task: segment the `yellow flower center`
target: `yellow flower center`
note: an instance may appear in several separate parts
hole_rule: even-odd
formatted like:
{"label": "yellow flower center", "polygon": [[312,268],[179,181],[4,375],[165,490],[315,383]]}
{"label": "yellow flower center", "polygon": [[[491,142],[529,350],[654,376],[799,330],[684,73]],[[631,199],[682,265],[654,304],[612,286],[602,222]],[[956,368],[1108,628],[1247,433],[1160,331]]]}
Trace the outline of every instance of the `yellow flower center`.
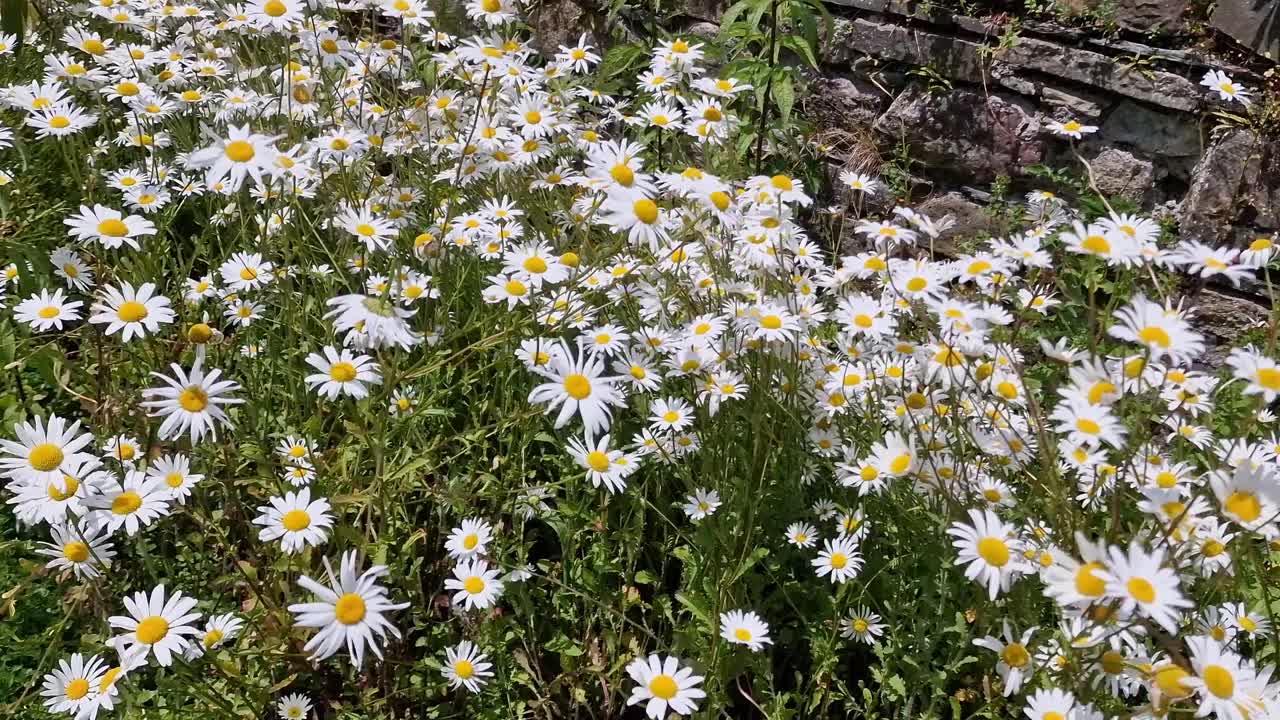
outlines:
{"label": "yellow flower center", "polygon": [[575,373],[567,376],[564,381],[564,388],[569,395],[576,400],[583,400],[591,395],[592,389],[590,381],[585,375]]}
{"label": "yellow flower center", "polygon": [[335,618],[343,625],[353,625],[362,621],[366,614],[366,605],[364,600],[358,593],[346,593],[338,598],[335,608]]}
{"label": "yellow flower center", "polygon": [[137,492],[131,490],[123,492],[112,501],[111,508],[112,512],[117,515],[127,515],[135,512],[142,506],[142,500],[140,496]]}
{"label": "yellow flower center", "polygon": [[1076,571],[1074,585],[1079,594],[1089,597],[1101,597],[1105,591],[1105,582],[1096,575],[1096,571],[1106,569],[1101,563],[1091,562],[1083,565]]}
{"label": "yellow flower center", "polygon": [[1139,334],[1139,339],[1145,344],[1158,346],[1162,348],[1168,348],[1171,343],[1171,339],[1167,331],[1159,326],[1151,325],[1142,329]]}
{"label": "yellow flower center", "polygon": [[75,678],[66,684],[65,689],[65,695],[67,699],[72,701],[79,700],[87,695],[90,689],[90,685],[87,679],[83,678]]}
{"label": "yellow flower center", "polygon": [[734,637],[741,642],[750,642],[753,636],[747,628],[738,628],[734,630]]}
{"label": "yellow flower center", "polygon": [[848,564],[848,557],[843,553],[838,552],[830,554],[830,564],[832,568],[837,570],[845,568]]}
{"label": "yellow flower center", "polygon": [[1229,670],[1219,665],[1209,665],[1202,671],[1202,676],[1206,689],[1218,698],[1227,699],[1234,696],[1234,678]]}
{"label": "yellow flower center", "polygon": [[601,472],[608,470],[610,463],[608,457],[604,452],[598,451],[590,451],[586,457],[587,463],[594,471]]}
{"label": "yellow flower center", "polygon": [[995,567],[1003,567],[1009,562],[1010,552],[1008,544],[1003,539],[988,536],[978,541],[977,548],[978,554],[986,563]]}
{"label": "yellow flower center", "polygon": [[1250,492],[1237,491],[1230,494],[1224,503],[1225,510],[1247,524],[1256,520],[1261,516],[1261,505],[1256,495]]}
{"label": "yellow flower center", "polygon": [[279,0],[269,0],[264,4],[263,9],[264,13],[271,17],[280,17],[286,14],[288,9],[286,5]]}
{"label": "yellow flower center", "polygon": [[108,237],[125,237],[128,233],[128,227],[122,220],[113,218],[105,220],[99,223],[97,230],[100,235]]}
{"label": "yellow flower center", "polygon": [[637,219],[646,224],[653,224],[658,219],[658,207],[655,202],[646,198],[643,198],[634,202],[633,207],[633,211]]}
{"label": "yellow flower center", "polygon": [[139,642],[144,644],[151,645],[163,640],[167,636],[169,629],[169,624],[162,616],[150,616],[140,622],[136,629],[136,635]]}
{"label": "yellow flower center", "polygon": [[303,530],[310,526],[311,522],[309,514],[305,510],[295,509],[289,511],[282,516],[282,524],[285,529],[289,531],[295,532]]}
{"label": "yellow flower center", "polygon": [[45,443],[33,447],[29,453],[28,460],[31,466],[36,470],[42,472],[50,472],[60,467],[64,459],[64,453],[60,447],[51,443]]}
{"label": "yellow flower center", "polygon": [[82,563],[89,559],[90,554],[88,544],[78,541],[72,541],[67,543],[63,547],[63,554],[64,558],[74,563]]}
{"label": "yellow flower center", "polygon": [[664,700],[670,700],[677,695],[679,688],[674,678],[665,674],[659,674],[652,679],[649,683],[649,689],[654,697]]}
{"label": "yellow flower center", "polygon": [[354,381],[358,373],[355,367],[351,362],[341,361],[332,365],[330,369],[329,374],[332,380],[342,383]]}
{"label": "yellow flower center", "polygon": [[1081,247],[1088,252],[1101,255],[1110,253],[1111,249],[1110,243],[1103,236],[1097,235],[1090,235],[1083,240]]}
{"label": "yellow flower center", "polygon": [[224,633],[219,630],[215,629],[207,632],[203,638],[202,643],[205,649],[210,649],[225,637]]}
{"label": "yellow flower center", "polygon": [[204,411],[209,405],[208,395],[202,387],[198,386],[190,386],[182,391],[178,399],[179,405],[188,412],[197,413]]}
{"label": "yellow flower center", "polygon": [[486,589],[486,583],[482,577],[473,575],[469,577],[463,582],[463,586],[466,592],[473,595],[481,593]]}
{"label": "yellow flower center", "polygon": [[1001,651],[1001,658],[1006,664],[1012,668],[1022,668],[1029,664],[1030,660],[1030,656],[1025,646],[1019,643],[1010,643]]}
{"label": "yellow flower center", "polygon": [[459,659],[455,661],[453,668],[455,675],[461,679],[470,679],[474,674],[474,667],[471,661],[464,659]]}
{"label": "yellow flower center", "polygon": [[1126,587],[1130,596],[1139,602],[1146,604],[1154,602],[1156,597],[1156,591],[1152,583],[1145,579],[1140,577],[1134,577],[1127,581]]}
{"label": "yellow flower center", "polygon": [[148,316],[148,310],[144,304],[136,301],[126,301],[120,305],[117,311],[117,315],[118,319],[124,322],[138,322],[144,319]]}

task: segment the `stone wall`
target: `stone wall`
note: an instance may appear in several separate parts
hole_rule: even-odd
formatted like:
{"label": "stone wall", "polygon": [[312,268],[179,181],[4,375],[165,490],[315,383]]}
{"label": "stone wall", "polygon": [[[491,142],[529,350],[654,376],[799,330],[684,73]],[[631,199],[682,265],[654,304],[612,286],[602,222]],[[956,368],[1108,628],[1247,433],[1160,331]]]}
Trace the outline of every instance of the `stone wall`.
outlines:
{"label": "stone wall", "polygon": [[[982,189],[1002,175],[1025,189],[1043,184],[1027,174],[1032,165],[1080,168],[1069,143],[1045,130],[1046,121],[1073,119],[1100,129],[1075,146],[1092,167],[1101,191],[1178,218],[1180,235],[1209,243],[1242,245],[1280,229],[1280,144],[1242,128],[1221,128],[1212,111],[1225,106],[1198,83],[1207,69],[1223,69],[1257,90],[1263,79],[1244,67],[1177,47],[1177,35],[1162,47],[1134,40],[1148,36],[1122,32],[1123,39],[1109,40],[1092,33],[1048,23],[1021,21],[1012,42],[1002,42],[1008,17],[968,17],[907,0],[828,0],[836,19],[834,31],[822,50],[822,72],[812,80],[803,111],[834,148],[828,159],[834,166],[866,166],[885,156],[886,150],[906,142],[925,197],[920,207],[926,213],[971,216],[959,226],[981,231]],[[1203,328],[1219,345],[1266,316],[1267,298],[1260,288],[1214,285],[1200,291]],[[1180,30],[1186,3],[1163,0],[1120,0],[1110,3],[1119,26],[1134,30]],[[1221,0],[1212,22],[1229,35],[1236,36],[1229,27],[1251,27],[1244,15],[1263,13],[1248,0]],[[1265,51],[1271,41],[1265,31],[1236,37],[1243,46]]]}

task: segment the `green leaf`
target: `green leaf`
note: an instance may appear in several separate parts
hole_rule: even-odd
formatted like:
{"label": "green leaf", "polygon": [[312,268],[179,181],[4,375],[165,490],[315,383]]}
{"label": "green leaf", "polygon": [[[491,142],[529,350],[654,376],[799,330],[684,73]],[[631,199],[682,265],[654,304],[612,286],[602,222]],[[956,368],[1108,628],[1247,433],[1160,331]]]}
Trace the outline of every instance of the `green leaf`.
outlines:
{"label": "green leaf", "polygon": [[705,606],[686,594],[677,592],[675,596],[676,600],[693,614],[699,620],[708,626],[712,625],[709,612]]}
{"label": "green leaf", "polygon": [[755,4],[751,11],[746,23],[749,28],[758,28],[764,14],[771,9],[774,0],[756,0]]}
{"label": "green leaf", "polygon": [[779,74],[775,76],[771,95],[779,110],[780,117],[784,124],[789,123],[791,112],[794,106],[795,96],[793,82],[789,73],[785,69],[779,68]]}
{"label": "green leaf", "polygon": [[584,652],[582,647],[572,642],[565,634],[561,633],[547,643],[546,648],[561,655],[573,657],[581,656]]}
{"label": "green leaf", "polygon": [[782,41],[783,46],[791,49],[803,57],[808,64],[814,69],[818,69],[818,61],[814,53],[813,49],[807,41],[799,36],[793,35],[787,35]]}
{"label": "green leaf", "polygon": [[720,20],[721,26],[720,35],[726,35],[730,27],[739,16],[754,4],[757,0],[739,0],[725,11]]}

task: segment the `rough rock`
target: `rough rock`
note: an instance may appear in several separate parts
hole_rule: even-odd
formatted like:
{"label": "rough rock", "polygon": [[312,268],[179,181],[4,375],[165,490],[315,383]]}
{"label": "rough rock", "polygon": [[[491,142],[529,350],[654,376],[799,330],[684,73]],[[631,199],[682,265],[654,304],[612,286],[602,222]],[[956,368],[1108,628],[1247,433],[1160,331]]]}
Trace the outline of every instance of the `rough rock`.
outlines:
{"label": "rough rock", "polygon": [[592,44],[598,48],[608,45],[609,34],[602,15],[597,11],[592,0],[541,0],[536,4],[532,5],[528,12],[528,21],[533,29],[533,44],[546,57],[553,57],[562,45],[573,45],[584,32]]}
{"label": "rough rock", "polygon": [[682,16],[688,18],[692,18],[713,23],[718,22],[731,3],[726,0],[679,0],[671,10],[671,16],[676,17]]}
{"label": "rough rock", "polygon": [[1126,144],[1147,154],[1160,157],[1198,157],[1201,151],[1200,127],[1196,118],[1180,113],[1165,112],[1126,100],[1118,104],[1108,115],[1100,127],[1100,136],[1110,141]]}
{"label": "rough rock", "polygon": [[1128,151],[1114,147],[1102,149],[1090,162],[1098,189],[1105,195],[1122,197],[1139,204],[1143,203],[1150,195],[1154,188],[1155,178],[1155,170],[1152,162],[1137,157]]}
{"label": "rough rock", "polygon": [[1205,335],[1207,348],[1200,360],[1206,365],[1216,368],[1222,366],[1231,347],[1244,332],[1268,320],[1269,313],[1265,307],[1248,299],[1206,288],[1194,297],[1195,313],[1194,323],[1196,330]]}
{"label": "rough rock", "polygon": [[1181,17],[1188,4],[1185,0],[1114,0],[1113,4],[1116,22],[1129,29],[1142,31],[1157,30],[1173,31],[1181,26]]}
{"label": "rough rock", "polygon": [[[991,60],[1013,69],[1040,73],[1154,105],[1186,112],[1197,110],[1202,103],[1202,93],[1197,84],[1180,75],[1161,70],[1141,70],[1130,67],[1104,54],[1030,37],[1022,37],[1016,44],[996,54]],[[919,66],[930,66],[949,79],[976,84],[987,82],[992,64],[983,54],[979,43],[961,38],[887,22],[858,18],[850,20],[837,19],[832,39],[823,47],[823,61],[834,64],[852,61],[860,54]]]}
{"label": "rough rock", "polygon": [[912,86],[897,97],[889,108],[875,123],[873,129],[891,143],[904,138],[911,147],[913,155],[924,162],[929,171],[940,175],[958,169],[974,182],[989,182],[999,175],[1021,175],[1028,166],[1041,162],[1044,152],[1043,138],[1038,117],[1030,104],[1018,98],[984,94],[978,91],[958,87],[945,95],[931,95],[919,86]]}
{"label": "rough rock", "polygon": [[1280,58],[1280,5],[1274,2],[1262,2],[1258,0],[1219,0],[1210,19],[1210,24],[1239,42],[1274,60]]}
{"label": "rough rock", "polygon": [[[1040,89],[1040,95],[1044,103],[1051,107],[1061,109],[1075,119],[1086,124],[1094,124],[1101,116],[1106,106],[1106,101],[1096,94],[1044,85]],[[1055,118],[1061,120],[1064,118]]]}
{"label": "rough rock", "polygon": [[850,20],[836,18],[831,40],[823,45],[823,61],[829,63],[850,62],[859,53],[918,66],[930,65],[947,77],[965,82],[982,83],[986,76],[977,43],[945,35],[919,30],[888,22],[877,22],[861,18]]}
{"label": "rough rock", "polygon": [[805,113],[818,129],[848,130],[855,127],[869,127],[880,114],[889,99],[884,92],[869,82],[859,79],[835,76],[817,78],[810,85],[803,107]]}
{"label": "rough rock", "polygon": [[1145,72],[1130,68],[1105,55],[1034,38],[1022,38],[1014,45],[998,55],[999,60],[1019,68],[1033,70],[1068,80],[1082,83],[1143,102],[1182,111],[1192,111],[1200,107],[1202,94],[1196,84],[1179,75],[1159,70]]}
{"label": "rough rock", "polygon": [[952,227],[940,234],[933,244],[933,249],[937,254],[949,257],[953,257],[972,250],[975,238],[985,233],[990,234],[995,227],[991,219],[979,204],[967,198],[960,192],[953,191],[925,199],[916,207],[917,211],[933,219],[937,220],[949,215],[956,221]]}
{"label": "rough rock", "polygon": [[1273,230],[1280,227],[1280,153],[1273,143],[1263,141],[1251,130],[1238,128],[1227,131],[1215,140],[1193,170],[1189,189],[1183,201],[1180,214],[1180,227],[1184,236],[1218,245],[1231,234],[1231,225]]}

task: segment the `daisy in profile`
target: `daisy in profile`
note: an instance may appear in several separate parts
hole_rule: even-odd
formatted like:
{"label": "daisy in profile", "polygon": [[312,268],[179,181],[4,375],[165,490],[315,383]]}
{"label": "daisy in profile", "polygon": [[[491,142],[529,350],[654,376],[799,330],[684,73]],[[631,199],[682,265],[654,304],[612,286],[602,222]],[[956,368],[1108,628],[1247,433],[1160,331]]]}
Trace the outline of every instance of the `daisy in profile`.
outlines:
{"label": "daisy in profile", "polygon": [[593,435],[607,431],[611,421],[611,407],[624,405],[623,395],[616,386],[621,378],[604,376],[604,360],[584,351],[576,355],[563,342],[558,352],[550,352],[548,364],[531,368],[549,381],[535,387],[528,397],[529,403],[545,405],[548,413],[559,408],[555,428],[563,427],[576,414],[580,414],[587,433]]}
{"label": "daisy in profile", "polygon": [[126,631],[115,638],[125,652],[137,648],[140,655],[146,657],[154,657],[159,665],[166,667],[172,664],[174,656],[182,656],[191,640],[188,636],[198,635],[199,630],[190,624],[202,615],[193,611],[197,603],[196,599],[176,591],[167,596],[163,584],[154,588],[150,594],[140,591],[126,597],[124,602],[128,615],[110,617],[109,622],[112,627]]}
{"label": "daisy in profile", "polygon": [[955,565],[966,565],[965,576],[987,587],[990,598],[994,600],[1001,592],[1008,591],[1014,581],[1027,570],[1021,555],[1017,527],[1002,522],[990,509],[983,510],[969,509],[970,523],[954,522],[947,532],[954,537],[953,543],[958,555]]}
{"label": "daisy in profile", "polygon": [[154,409],[151,416],[165,418],[159,429],[160,439],[173,439],[187,433],[193,446],[199,443],[206,434],[216,440],[217,426],[233,427],[222,406],[240,404],[245,401],[228,395],[241,389],[234,381],[220,380],[221,370],[213,369],[206,375],[201,367],[202,361],[198,357],[188,374],[177,363],[171,364],[172,378],[156,372],[151,373],[168,386],[148,389],[142,395],[151,399],[143,402],[142,406]]}
{"label": "daisy in profile", "polygon": [[280,474],[281,478],[295,487],[303,487],[308,485],[315,479],[316,475],[315,469],[309,464],[304,461],[300,463],[288,465]]}
{"label": "daisy in profile", "polygon": [[244,625],[244,620],[233,614],[228,613],[209,617],[204,628],[199,634],[189,645],[186,657],[189,661],[201,657],[205,653],[213,650],[236,638]]}
{"label": "daisy in profile", "polygon": [[1280,535],[1277,519],[1280,515],[1280,492],[1277,488],[1277,476],[1273,465],[1254,465],[1247,461],[1242,463],[1231,472],[1219,471],[1209,475],[1209,484],[1218,503],[1221,514],[1228,520],[1246,530],[1257,532],[1270,539]]}
{"label": "daisy in profile", "polygon": [[841,637],[870,645],[874,645],[883,634],[885,625],[881,621],[881,617],[863,606],[854,607],[841,624]]}
{"label": "daisy in profile", "polygon": [[767,644],[773,644],[768,634],[769,630],[768,625],[756,613],[751,611],[733,610],[720,615],[720,636],[730,643],[745,645],[752,651],[759,651]]}
{"label": "daisy in profile", "polygon": [[68,569],[78,578],[93,578],[98,576],[100,571],[110,567],[116,554],[110,539],[111,534],[108,527],[85,521],[79,520],[71,523],[51,526],[52,542],[42,543],[42,547],[37,549],[38,554],[53,558],[44,567],[57,570]]}
{"label": "daisy in profile", "polygon": [[63,468],[70,464],[92,460],[93,455],[80,451],[94,441],[92,435],[80,432],[80,421],[69,424],[57,415],[50,415],[46,424],[45,418],[36,417],[33,422],[23,422],[14,427],[18,440],[0,440],[0,447],[7,456],[0,458],[0,466],[5,477],[21,482],[46,486],[51,483],[62,483],[64,476]]}
{"label": "daisy in profile", "polygon": [[1134,540],[1126,551],[1118,547],[1109,547],[1107,569],[1097,571],[1097,575],[1106,581],[1107,596],[1121,600],[1119,610],[1123,613],[1137,612],[1152,619],[1170,633],[1177,633],[1184,609],[1194,607],[1194,603],[1183,596],[1179,589],[1179,581],[1175,570],[1163,567],[1164,549],[1157,548],[1149,552],[1144,549],[1139,541]]}
{"label": "daisy in profile", "polygon": [[100,493],[85,499],[85,507],[92,511],[91,520],[108,527],[113,534],[122,528],[131,537],[141,529],[148,526],[157,519],[170,513],[170,493],[163,481],[134,470],[127,470],[123,481],[114,478],[103,485]]}
{"label": "daisy in profile", "polygon": [[1052,121],[1046,122],[1046,127],[1052,132],[1060,136],[1067,137],[1076,140],[1082,139],[1083,135],[1095,133],[1098,129],[1098,126],[1085,125],[1073,119],[1070,119],[1064,122]]}
{"label": "daisy in profile", "polygon": [[138,239],[144,236],[157,234],[153,223],[139,216],[124,215],[119,211],[100,205],[91,207],[81,206],[78,214],[66,219],[63,223],[68,226],[70,235],[81,241],[94,241],[109,249],[116,249],[126,244],[136,250],[141,249]]}
{"label": "daisy in profile", "polygon": [[450,557],[457,559],[461,559],[484,554],[487,544],[493,539],[492,526],[486,521],[475,518],[467,518],[457,527],[452,530],[446,542],[445,547]]}
{"label": "daisy in profile", "polygon": [[283,696],[276,704],[276,711],[280,720],[304,720],[309,717],[313,706],[311,701],[306,695],[299,693]]}
{"label": "daisy in profile", "polygon": [[473,643],[464,640],[455,647],[446,648],[446,662],[441,668],[442,673],[453,688],[465,687],[469,692],[478,693],[483,685],[493,676],[492,665],[485,654],[481,653]]}
{"label": "daisy in profile", "polygon": [[862,557],[857,550],[857,543],[847,536],[838,537],[824,541],[824,548],[812,562],[816,572],[819,577],[829,576],[832,583],[842,583],[856,576],[862,567],[863,561]]}
{"label": "daisy in profile", "polygon": [[84,499],[96,494],[103,483],[110,481],[111,475],[102,469],[102,464],[97,458],[81,456],[64,462],[61,475],[49,482],[12,481],[7,488],[14,495],[6,501],[13,506],[15,515],[21,522],[31,524],[45,522],[55,526],[67,521],[69,514],[78,517],[85,515]]}
{"label": "daisy in profile", "polygon": [[1211,91],[1217,93],[1220,99],[1228,101],[1238,102],[1247,107],[1252,101],[1247,90],[1224,72],[1220,70],[1209,70],[1205,74],[1199,84],[1206,87]]}
{"label": "daisy in profile", "polygon": [[379,645],[389,635],[399,639],[400,633],[384,616],[385,612],[407,608],[409,603],[391,603],[387,597],[387,591],[376,581],[388,572],[385,566],[375,565],[357,576],[357,553],[350,550],[342,556],[339,575],[335,576],[328,558],[323,560],[329,585],[323,585],[304,575],[298,582],[300,586],[317,596],[317,602],[293,604],[287,608],[295,615],[295,626],[321,629],[304,647],[312,660],[317,661],[330,657],[345,645],[353,665],[362,666],[366,646],[381,660],[382,654]]}
{"label": "daisy in profile", "polygon": [[973,640],[973,644],[995,652],[998,656],[997,669],[1003,685],[1003,694],[1006,698],[1017,692],[1026,680],[1033,674],[1035,667],[1033,658],[1029,648],[1029,642],[1037,628],[1032,626],[1019,637],[1014,634],[1007,620],[1002,622],[1002,637],[987,636],[983,638]]}
{"label": "daisy in profile", "polygon": [[689,715],[697,711],[697,701],[705,697],[706,693],[699,686],[703,680],[702,676],[693,675],[693,669],[687,666],[681,667],[679,659],[673,656],[661,657],[653,653],[646,658],[637,658],[627,665],[626,671],[636,685],[627,701],[628,706],[644,703],[646,716],[652,720],[663,720],[669,711],[681,715]]}
{"label": "daisy in profile", "polygon": [[1280,394],[1280,364],[1265,355],[1252,346],[1242,348],[1233,348],[1225,363],[1233,370],[1233,376],[1245,382],[1245,395],[1262,395],[1264,403],[1271,404]]}
{"label": "daisy in profile", "polygon": [[86,660],[81,654],[75,653],[68,659],[60,659],[57,668],[44,676],[41,694],[44,698],[45,707],[51,712],[78,716],[86,706],[90,706],[97,694],[98,687],[107,671],[106,663],[96,654]]}
{"label": "daisy in profile", "polygon": [[145,283],[135,289],[132,284],[124,281],[118,289],[108,286],[103,288],[103,296],[93,306],[89,322],[96,324],[106,324],[105,335],[111,335],[119,331],[123,342],[128,342],[134,337],[146,337],[147,333],[159,332],[160,325],[172,323],[175,316],[167,297],[155,293],[156,287],[153,283]]}
{"label": "daisy in profile", "polygon": [[453,570],[453,577],[445,580],[445,589],[454,592],[453,603],[466,609],[484,609],[494,605],[503,591],[504,583],[499,579],[500,571],[496,569],[490,569],[486,560],[473,559],[460,561]]}
{"label": "daisy in profile", "polygon": [[326,346],[323,350],[323,355],[311,352],[306,359],[307,363],[320,372],[305,377],[307,384],[312,386],[321,395],[331,400],[341,395],[347,395],[359,399],[368,396],[369,392],[368,386],[381,383],[380,367],[371,357],[364,355],[355,355],[349,350]]}
{"label": "daisy in profile", "polygon": [[253,520],[254,524],[264,527],[259,533],[259,540],[267,543],[278,539],[286,555],[300,552],[308,546],[318,546],[327,541],[328,531],[332,526],[333,518],[329,513],[330,505],[323,497],[311,501],[309,488],[304,487],[300,491],[287,493],[282,497],[271,497],[268,505],[258,507],[260,515]]}
{"label": "daisy in profile", "polygon": [[71,301],[64,297],[63,291],[60,287],[52,293],[43,289],[18,303],[14,309],[14,316],[17,321],[25,323],[37,332],[52,329],[63,330],[63,323],[69,323],[80,319],[79,309],[84,304],[79,301]]}

